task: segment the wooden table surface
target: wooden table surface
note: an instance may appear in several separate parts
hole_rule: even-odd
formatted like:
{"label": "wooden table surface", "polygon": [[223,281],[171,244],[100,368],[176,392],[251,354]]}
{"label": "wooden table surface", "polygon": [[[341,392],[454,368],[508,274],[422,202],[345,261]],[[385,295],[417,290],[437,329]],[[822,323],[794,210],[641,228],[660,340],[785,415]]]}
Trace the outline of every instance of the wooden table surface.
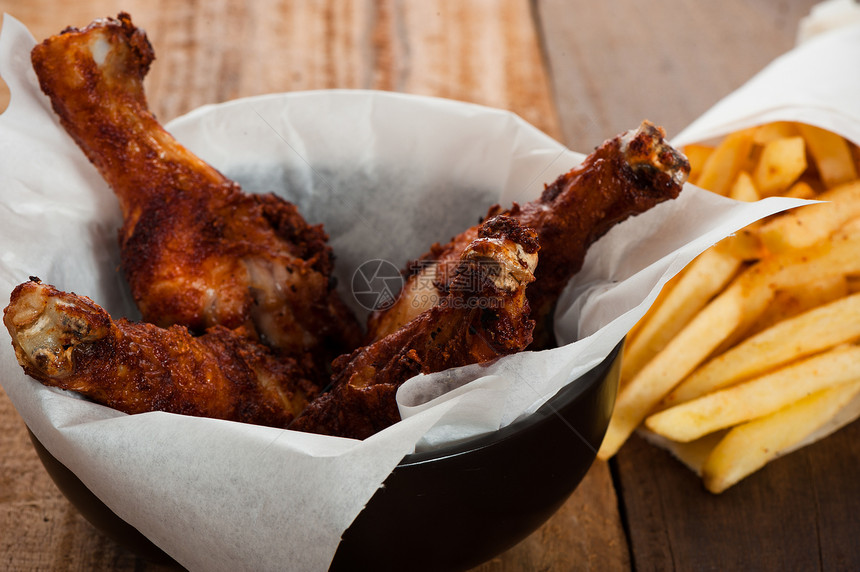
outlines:
{"label": "wooden table surface", "polygon": [[[0,0],[0,10],[20,19],[40,39],[65,28],[126,10],[148,33],[158,55],[146,84],[150,103],[161,120],[169,120],[200,105],[263,93],[323,88],[370,88],[447,97],[511,110],[575,150],[587,152],[599,142],[648,118],[665,127],[671,136],[793,44],[798,20],[808,13],[813,1],[726,0],[716,3],[681,0],[659,2],[568,0],[445,0],[185,1],[149,0],[63,2],[39,0]],[[569,570],[759,569],[860,570],[860,474],[860,424],[855,423],[820,443],[775,462],[718,497],[705,492],[697,478],[664,453],[634,437],[610,463],[596,462],[573,496],[553,518],[521,544],[477,568],[482,571]],[[23,422],[0,389],[0,570],[160,570],[102,536],[62,497],[41,466],[29,442]],[[0,83],[0,110],[8,103],[8,91]]]}

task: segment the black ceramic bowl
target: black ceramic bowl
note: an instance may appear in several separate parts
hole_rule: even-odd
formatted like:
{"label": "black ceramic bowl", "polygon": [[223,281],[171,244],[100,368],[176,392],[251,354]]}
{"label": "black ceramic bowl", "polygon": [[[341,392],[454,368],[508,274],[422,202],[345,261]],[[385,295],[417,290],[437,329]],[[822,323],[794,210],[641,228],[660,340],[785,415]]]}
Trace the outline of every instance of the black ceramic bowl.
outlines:
{"label": "black ceramic bowl", "polygon": [[[607,427],[616,396],[620,361],[620,344],[603,362],[566,387],[533,414],[491,434],[431,452],[406,455],[346,531],[332,563],[332,570],[401,570],[404,562],[409,562],[409,570],[461,570],[482,563],[524,539],[550,517],[575,489],[593,462]],[[102,503],[69,469],[56,460],[31,433],[38,456],[61,491],[97,529],[142,557],[162,564],[173,563],[172,559]]]}

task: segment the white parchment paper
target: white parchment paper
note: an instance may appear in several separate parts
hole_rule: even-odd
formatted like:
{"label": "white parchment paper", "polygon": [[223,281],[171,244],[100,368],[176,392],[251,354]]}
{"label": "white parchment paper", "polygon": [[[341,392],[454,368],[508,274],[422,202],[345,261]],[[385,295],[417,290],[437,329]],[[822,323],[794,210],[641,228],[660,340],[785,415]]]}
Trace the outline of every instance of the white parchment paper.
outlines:
{"label": "white parchment paper", "polygon": [[[399,395],[405,420],[363,442],[162,413],[128,416],[44,386],[24,376],[14,357],[6,330],[0,331],[0,381],[22,418],[43,444],[113,510],[187,568],[198,570],[326,570],[342,533],[405,453],[493,430],[533,410],[563,386],[602,360],[649,307],[664,283],[705,248],[754,220],[801,203],[777,198],[753,204],[737,203],[688,186],[679,198],[617,227],[591,249],[584,269],[570,285],[557,309],[558,338],[566,345],[554,350],[513,355],[488,368],[471,367],[410,380]],[[365,260],[384,259],[399,265],[477,221],[490,204],[534,199],[546,184],[582,159],[510,113],[451,101],[378,92],[333,91],[264,96],[203,108],[171,123],[169,128],[188,147],[252,191],[276,191],[295,202],[311,222],[324,222],[336,254],[342,297],[360,310],[349,290],[352,274]],[[30,275],[94,299],[115,316],[137,316],[119,271],[116,232],[122,221],[112,193],[57,122],[28,62],[34,40],[20,23],[6,15],[0,41],[0,72],[13,92],[9,109],[0,116],[0,289],[5,295]],[[423,385],[443,382],[455,387],[469,384],[424,404],[413,402]]]}

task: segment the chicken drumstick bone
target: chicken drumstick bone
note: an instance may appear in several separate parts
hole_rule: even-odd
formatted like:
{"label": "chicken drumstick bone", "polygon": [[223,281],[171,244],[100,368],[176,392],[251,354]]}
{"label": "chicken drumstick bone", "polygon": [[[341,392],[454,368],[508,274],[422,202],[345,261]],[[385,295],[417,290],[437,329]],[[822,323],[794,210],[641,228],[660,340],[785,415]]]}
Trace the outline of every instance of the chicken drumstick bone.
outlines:
{"label": "chicken drumstick bone", "polygon": [[[677,197],[691,169],[688,160],[666,142],[663,130],[646,121],[636,130],[632,130],[607,141],[586,158],[584,162],[548,185],[538,199],[521,206],[516,203],[505,212],[497,205],[491,208],[487,217],[503,214],[536,231],[541,250],[541,265],[536,269],[535,280],[526,290],[536,324],[534,349],[550,345],[552,337],[550,318],[556,300],[571,277],[581,269],[588,247],[616,224],[661,202]],[[398,300],[391,306],[373,313],[368,320],[368,336],[370,340],[379,339],[393,332],[433,304],[440,296],[428,296],[427,284],[439,284],[442,291],[451,278],[450,273],[463,250],[478,233],[477,225],[454,237],[447,245],[436,244],[412,266]]]}
{"label": "chicken drumstick bone", "polygon": [[305,374],[310,365],[286,356],[275,356],[269,348],[217,325],[200,336],[193,337],[184,326],[175,326],[165,329],[146,323],[133,323],[122,319],[114,321],[105,311],[88,298],[60,291],[35,279],[15,287],[4,315],[4,322],[12,338],[16,355],[25,372],[44,384],[78,392],[102,404],[130,414],[157,410],[281,427],[286,427],[316,393],[317,388]]}
{"label": "chicken drumstick bone", "polygon": [[335,360],[332,389],[312,402],[289,429],[357,438],[364,438],[398,421],[400,417],[395,398],[398,388],[411,377],[475,363],[482,363],[523,350],[532,340],[533,321],[529,315],[529,304],[525,294],[527,285],[533,282],[539,247],[533,230],[521,226],[512,217],[496,216],[482,224],[475,237],[464,249],[440,300],[392,334]]}
{"label": "chicken drumstick bone", "polygon": [[120,233],[122,267],[144,320],[162,326],[181,324],[198,333],[215,324],[233,329],[242,326],[270,346],[294,355],[307,351],[317,356],[320,364],[357,346],[361,335],[357,321],[335,293],[332,277],[333,256],[322,227],[309,225],[291,204],[273,195],[245,194],[236,184],[182,146],[160,125],[148,108],[142,82],[155,56],[144,32],[133,25],[129,16],[123,13],[116,18],[97,20],[82,30],[70,28],[33,48],[32,61],[42,89],[49,97],[61,123],[118,196],[124,220]]}

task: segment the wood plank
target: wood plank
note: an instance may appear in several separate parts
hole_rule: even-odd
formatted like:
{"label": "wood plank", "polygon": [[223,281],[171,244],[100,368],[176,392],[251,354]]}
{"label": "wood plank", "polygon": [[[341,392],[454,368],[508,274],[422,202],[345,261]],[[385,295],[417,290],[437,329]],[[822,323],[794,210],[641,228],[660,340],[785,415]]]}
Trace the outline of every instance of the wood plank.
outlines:
{"label": "wood plank", "polygon": [[[812,0],[784,3],[729,1],[709,4],[689,1],[639,3],[627,0],[599,4],[582,0],[542,0],[538,7],[566,144],[575,149],[588,149],[609,135],[628,128],[647,117],[666,127],[670,137],[794,44],[797,23],[816,2]],[[857,569],[860,555],[855,539],[860,511],[860,493],[857,477],[859,424],[855,423],[824,441],[774,462],[718,497],[704,491],[699,479],[667,454],[634,437],[612,461],[619,485],[635,569]]]}
{"label": "wood plank", "polygon": [[[237,0],[161,2],[90,0],[58,9],[53,1],[10,0],[4,10],[25,23],[39,40],[69,25],[84,26],[95,17],[114,15],[121,9],[130,12],[136,25],[145,28],[158,57],[145,83],[151,108],[165,122],[201,105],[265,93],[319,89],[380,89],[455,99],[511,110],[552,136],[560,138],[559,122],[527,0],[461,2],[449,0],[410,3],[364,0],[286,3],[269,0],[247,4]],[[8,91],[4,86],[2,97],[8,102]]]}
{"label": "wood plank", "polygon": [[857,545],[857,532],[860,528],[860,480],[857,476],[860,465],[860,423],[856,422],[824,440],[798,453],[802,453],[811,473],[811,481],[814,487],[816,532],[819,537],[821,568],[825,570],[860,570],[860,550]]}
{"label": "wood plank", "polygon": [[[165,122],[200,105],[263,93],[330,88],[383,89],[462,100],[511,110],[558,139],[561,132],[529,0],[480,1],[438,0],[404,3],[391,0],[367,0],[296,2],[227,0],[166,2],[92,0],[58,4],[51,0],[6,0],[3,9],[25,23],[39,40],[69,25],[84,26],[92,19],[129,11],[136,24],[146,29],[158,56],[146,81],[148,97],[155,114]],[[38,463],[23,426],[4,393],[0,392],[0,427],[3,431],[0,500],[0,567],[12,569],[68,569],[157,570],[156,566],[138,559],[94,530],[60,495]],[[577,491],[553,519],[523,543],[478,569],[482,570],[601,569],[609,562],[613,569],[629,569],[629,558],[608,465],[596,464]],[[6,106],[8,91],[0,84],[0,110]]]}
{"label": "wood plank", "polygon": [[665,128],[671,137],[726,95],[741,85],[774,58],[794,45],[797,23],[817,1],[770,2],[766,0],[726,0],[718,3],[684,0],[643,3],[632,0],[615,0],[611,2],[591,2],[587,0],[541,0],[537,6],[565,143],[574,150],[587,151],[607,138],[639,124],[642,119],[649,119]]}
{"label": "wood plank", "polygon": [[746,569],[851,570],[860,567],[860,554],[856,542],[860,509],[860,486],[857,481],[857,468],[860,464],[860,424],[854,423],[815,445],[778,459],[720,495],[709,494],[696,476],[684,468],[666,452],[657,450],[638,437],[626,444],[617,459],[624,510],[629,520],[630,540],[636,567],[646,569]]}

